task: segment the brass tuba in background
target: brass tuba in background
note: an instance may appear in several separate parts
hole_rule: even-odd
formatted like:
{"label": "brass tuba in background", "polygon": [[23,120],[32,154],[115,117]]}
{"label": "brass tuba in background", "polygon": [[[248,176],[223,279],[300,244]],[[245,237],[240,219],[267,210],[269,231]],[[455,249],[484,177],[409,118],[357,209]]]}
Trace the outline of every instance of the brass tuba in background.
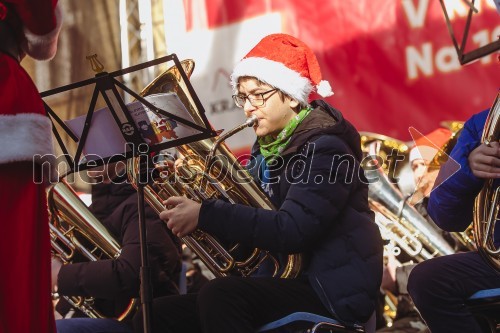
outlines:
{"label": "brass tuba in background", "polygon": [[[397,228],[393,227],[396,231],[392,235],[397,238],[402,238],[394,240],[397,244],[406,243],[408,248],[412,250],[409,255],[415,258],[418,262],[438,256],[453,254],[455,251],[443,237],[440,232],[437,226],[431,225],[414,207],[410,206],[399,190],[391,184],[382,170],[380,168],[366,173],[374,172],[370,175],[378,174],[374,181],[369,183],[369,199],[370,207],[377,213],[381,214],[385,217],[376,222],[380,225],[380,221],[388,220],[399,226]],[[386,209],[379,209],[383,207]]]}
{"label": "brass tuba in background", "polygon": [[[494,232],[500,208],[499,203],[499,195],[500,187],[494,188],[495,179],[487,179],[482,189],[478,195],[475,202],[473,220],[474,236],[477,248],[487,262],[496,270],[500,272],[500,251],[494,244]],[[500,93],[498,93],[494,103],[489,112],[484,128],[482,138],[482,143],[489,144],[492,142],[499,141],[500,137]]]}
{"label": "brass tuba in background", "polygon": [[[256,120],[251,118],[219,138],[211,138],[183,145],[176,147],[177,153],[185,159],[183,165],[178,168],[176,174],[158,178],[144,188],[145,199],[154,210],[159,213],[165,209],[162,202],[170,196],[185,195],[189,198],[199,202],[211,198],[220,198],[232,203],[237,203],[265,209],[274,209],[273,205],[248,172],[240,163],[224,143],[226,138],[254,124]],[[239,244],[226,245],[199,228],[181,240],[199,257],[213,274],[217,277],[231,275],[248,276],[258,269],[265,261],[274,266],[274,276],[279,276],[285,278],[294,278],[300,273],[302,259],[300,254],[290,254],[285,265],[280,265],[279,260],[266,251],[255,249],[249,251],[243,250]],[[185,84],[182,82],[178,67],[173,66],[162,74],[143,90],[142,96],[165,93],[176,93],[189,112],[191,117],[202,126],[201,118],[196,108],[191,105],[192,101],[187,97]],[[135,158],[129,161],[128,168],[129,179],[134,186],[138,185],[139,165],[139,158]],[[188,77],[192,72],[195,63],[191,60],[183,60],[181,64]]]}
{"label": "brass tuba in background", "polygon": [[[76,253],[80,253],[86,260],[93,261],[104,259],[110,259],[118,257],[120,253],[120,247],[116,240],[88,209],[71,187],[64,179],[48,189],[48,201],[50,216],[49,224],[52,250],[65,264],[72,263]],[[106,318],[94,304],[94,298],[78,296],[61,296],[68,302],[91,318]],[[123,311],[116,319],[120,321],[130,316],[135,310],[137,301],[133,298]]]}

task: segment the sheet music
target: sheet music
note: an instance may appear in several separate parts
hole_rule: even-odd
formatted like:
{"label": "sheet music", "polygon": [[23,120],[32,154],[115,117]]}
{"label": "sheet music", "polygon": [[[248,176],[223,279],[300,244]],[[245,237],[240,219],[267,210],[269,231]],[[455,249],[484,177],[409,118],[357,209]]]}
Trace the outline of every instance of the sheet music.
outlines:
{"label": "sheet music", "polygon": [[[122,134],[111,113],[107,107],[94,111],[91,124],[83,152],[87,160],[96,160],[100,158],[105,158],[113,155],[122,154],[130,150],[127,146]],[[132,116],[143,138],[148,145],[153,145],[198,134],[201,132],[176,121],[170,118],[156,113],[138,101],[127,104],[127,108]],[[148,95],[144,98],[150,103],[159,108],[189,121],[194,122],[194,120],[175,92]],[[86,116],[81,116],[76,118],[66,121],[67,125],[76,136],[80,138],[84,127]]]}

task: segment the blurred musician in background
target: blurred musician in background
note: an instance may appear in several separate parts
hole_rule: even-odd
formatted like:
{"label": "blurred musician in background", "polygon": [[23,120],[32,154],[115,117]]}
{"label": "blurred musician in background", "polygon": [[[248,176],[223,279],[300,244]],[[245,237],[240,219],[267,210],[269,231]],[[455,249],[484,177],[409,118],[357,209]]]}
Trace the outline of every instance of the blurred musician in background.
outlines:
{"label": "blurred musician in background", "polygon": [[[251,173],[278,209],[270,210],[231,203],[215,199],[204,200],[201,204],[184,197],[170,197],[164,204],[170,208],[159,215],[175,235],[182,237],[199,228],[219,238],[228,239],[248,247],[268,250],[282,258],[294,253],[302,253],[305,258],[303,269],[298,277],[285,279],[273,275],[270,267],[260,267],[255,277],[232,276],[217,278],[210,281],[196,294],[158,298],[153,301],[153,332],[210,332],[217,333],[254,332],[257,327],[298,311],[310,312],[325,316],[334,316],[342,321],[364,323],[373,315],[382,272],[382,241],[367,200],[367,181],[363,172],[358,172],[362,155],[359,134],[341,113],[322,101],[307,102],[314,88],[324,97],[332,94],[329,84],[322,80],[319,65],[313,51],[300,40],[286,34],[273,34],[262,39],[233,70],[232,79],[235,104],[243,109],[247,117],[254,115],[259,119],[254,128],[258,138],[254,147]],[[133,325],[139,333],[142,328],[142,320],[139,315]],[[300,163],[291,163],[294,167],[286,166],[288,162],[298,158]],[[310,172],[300,172],[299,165],[303,166]]]}
{"label": "blurred musician in background", "polygon": [[[415,139],[415,143],[409,154],[409,161],[415,186],[415,190],[410,195],[408,204],[414,206],[421,215],[429,221],[430,225],[435,226],[438,232],[441,232],[427,213],[427,206],[430,193],[438,174],[439,168],[431,164],[439,150],[449,142],[452,136],[452,132],[445,128],[439,128],[426,135]],[[416,265],[414,259],[402,253],[396,258],[390,251],[387,256],[381,287],[386,291],[397,297],[397,306],[396,315],[391,327],[385,327],[376,332],[411,333],[422,333],[429,332],[425,324],[417,312],[408,294],[407,285],[409,275],[411,271]]]}
{"label": "blurred musician in background", "polygon": [[[58,333],[99,332],[131,332],[132,328],[127,321],[119,322],[113,319],[121,313],[132,299],[139,297],[141,257],[138,218],[138,203],[136,190],[128,183],[124,162],[118,162],[87,171],[89,175],[98,182],[92,186],[92,203],[89,209],[115,238],[121,246],[120,255],[115,259],[79,262],[63,265],[57,257],[53,258],[52,266],[53,282],[59,295],[74,296],[95,296],[95,305],[108,319],[75,318],[56,320]],[[149,263],[151,270],[151,280],[155,297],[178,294],[177,286],[181,269],[181,257],[179,241],[171,233],[150,207],[146,205],[145,214],[147,233]],[[63,316],[71,310],[62,298],[56,308]],[[83,316],[78,313],[76,317]]]}
{"label": "blurred musician in background", "polygon": [[415,144],[410,151],[409,157],[409,161],[412,172],[415,185],[415,190],[411,195],[409,204],[415,207],[419,213],[429,221],[433,225],[435,225],[433,221],[428,215],[427,208],[429,197],[439,171],[439,165],[433,165],[432,162],[439,150],[447,144],[452,137],[452,133],[449,129],[443,128],[438,128],[428,134],[415,139]]}
{"label": "blurred musician in background", "polygon": [[[471,295],[480,290],[500,287],[500,274],[488,264],[476,250],[431,259],[418,264],[411,272],[408,283],[408,290],[419,312],[433,333],[456,332],[478,333],[485,332],[464,303]],[[464,231],[470,224],[473,218],[474,201],[486,179],[495,179],[500,177],[500,143],[492,142],[489,146],[481,143],[481,137],[488,111],[484,111],[473,116],[466,122],[449,159],[441,168],[429,201],[428,212],[438,226],[449,231]],[[497,248],[500,243],[500,235],[496,227],[494,241]],[[460,168],[456,167],[458,161]]]}
{"label": "blurred musician in background", "polygon": [[[41,179],[43,175],[49,177],[50,162],[43,165],[44,160],[34,155],[43,156],[49,162],[49,153],[55,162],[52,142],[51,121],[46,117],[43,104],[36,86],[20,64],[26,54],[37,60],[48,60],[55,56],[61,21],[60,9],[56,6],[57,0],[24,1],[20,0],[0,0],[0,142],[2,146],[0,150],[0,207],[2,238],[0,242],[1,266],[4,271],[0,279],[0,332],[4,333],[55,332],[54,318],[50,294],[50,247],[45,187],[49,179]],[[47,172],[41,172],[45,166]]]}

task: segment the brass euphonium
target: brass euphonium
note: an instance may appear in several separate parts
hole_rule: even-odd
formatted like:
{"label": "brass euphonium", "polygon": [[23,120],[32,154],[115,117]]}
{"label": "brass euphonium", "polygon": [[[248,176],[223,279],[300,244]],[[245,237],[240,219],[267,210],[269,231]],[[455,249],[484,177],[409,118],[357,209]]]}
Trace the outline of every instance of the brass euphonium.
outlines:
{"label": "brass euphonium", "polygon": [[[373,171],[379,174],[376,180],[369,184],[369,200],[371,208],[376,211],[374,204],[375,203],[386,208],[386,212],[390,213],[385,217],[399,225],[398,230],[409,230],[403,234],[403,241],[408,243],[408,247],[418,251],[413,255],[410,253],[418,262],[438,256],[453,254],[455,251],[443,237],[437,228],[432,225],[412,206],[407,203],[400,191],[390,184],[385,174],[379,169]],[[421,246],[414,245],[416,240],[421,243]],[[414,237],[408,237],[405,235],[411,235]],[[382,214],[384,211],[379,210]]]}
{"label": "brass euphonium", "polygon": [[[237,203],[265,209],[274,209],[272,203],[224,143],[225,139],[254,124],[255,120],[248,120],[217,139],[211,138],[176,147],[177,153],[184,157],[184,165],[178,168],[176,173],[162,179],[157,179],[144,187],[145,200],[158,213],[166,209],[162,202],[171,196],[185,195],[189,198],[199,202],[211,198],[220,198],[232,203]],[[274,276],[279,276],[285,278],[294,278],[300,273],[302,259],[300,254],[290,254],[285,265],[280,265],[279,261],[266,251],[254,249],[243,255],[240,246],[236,244],[228,246],[202,230],[198,229],[181,239],[204,263],[213,274],[218,277],[230,275],[249,276],[261,266],[264,261],[274,265]],[[146,96],[152,94],[172,92],[176,93],[189,111],[192,118],[202,126],[201,118],[185,93],[186,88],[176,67],[172,67],[157,78],[147,87],[142,91],[141,95]],[[129,160],[128,167],[129,180],[136,187],[139,164],[139,157]],[[184,60],[181,65],[189,78],[195,65],[192,60]]]}
{"label": "brass euphonium", "polygon": [[[119,244],[97,218],[93,215],[66,181],[62,180],[48,189],[48,201],[50,216],[50,232],[52,251],[60,258],[64,264],[72,263],[76,253],[80,253],[86,260],[93,261],[104,259],[112,259],[118,257],[121,250]],[[64,299],[91,318],[105,318],[101,311],[94,306],[94,297],[70,296],[63,295]],[[130,316],[136,308],[137,299],[132,299],[122,312],[116,319],[120,321]]]}
{"label": "brass euphonium", "polygon": [[375,221],[380,230],[382,238],[388,241],[384,248],[387,251],[397,257],[404,251],[409,256],[418,260],[419,262],[432,257],[432,256],[424,247],[422,243],[418,238],[418,233],[409,229],[403,224],[399,222],[397,216],[386,207],[380,203],[370,198],[369,203],[370,208],[375,214]]}
{"label": "brass euphonium", "polygon": [[[500,272],[500,249],[497,249],[494,243],[494,232],[500,208],[499,197],[500,187],[494,188],[495,179],[487,179],[482,189],[476,198],[474,207],[473,224],[476,247],[486,261],[496,270]],[[488,145],[492,142],[498,142],[500,138],[500,93],[498,93],[494,103],[489,112],[484,128],[481,142]]]}

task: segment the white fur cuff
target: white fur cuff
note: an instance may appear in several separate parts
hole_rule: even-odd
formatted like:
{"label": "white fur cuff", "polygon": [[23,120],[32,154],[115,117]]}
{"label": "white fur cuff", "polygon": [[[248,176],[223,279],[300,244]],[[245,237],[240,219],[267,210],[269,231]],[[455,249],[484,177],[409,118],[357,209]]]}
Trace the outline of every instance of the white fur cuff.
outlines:
{"label": "white fur cuff", "polygon": [[[45,116],[36,114],[21,114],[17,115],[0,115],[0,140],[1,144],[0,155],[0,163],[5,163],[21,161],[33,161],[35,155],[55,155],[52,142],[52,124],[49,118]],[[42,160],[50,160],[53,158],[45,158]]]}

